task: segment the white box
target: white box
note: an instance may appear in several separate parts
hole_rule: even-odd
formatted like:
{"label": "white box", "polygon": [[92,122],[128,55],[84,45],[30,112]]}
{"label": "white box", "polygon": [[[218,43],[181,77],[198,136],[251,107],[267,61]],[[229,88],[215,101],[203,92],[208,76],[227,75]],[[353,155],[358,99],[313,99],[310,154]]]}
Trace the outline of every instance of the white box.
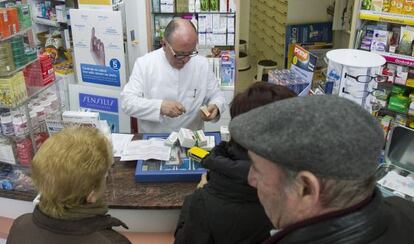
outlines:
{"label": "white box", "polygon": [[193,131],[190,130],[185,128],[181,128],[179,131],[178,136],[179,141],[181,146],[184,147],[189,148],[195,145],[196,143],[195,137]]}
{"label": "white box", "polygon": [[174,11],[174,0],[161,0],[160,3],[160,12],[165,13],[173,13]]}
{"label": "white box", "polygon": [[56,12],[56,20],[59,22],[66,23],[67,21],[67,15],[66,6],[64,5],[57,5],[55,6]]}
{"label": "white box", "polygon": [[228,9],[227,0],[220,0],[220,8],[219,6],[220,12],[225,13],[223,12],[228,12]]}
{"label": "white box", "polygon": [[234,14],[231,14],[227,15],[227,32],[231,32],[234,33],[235,31],[235,16]]}
{"label": "white box", "polygon": [[62,115],[62,119],[64,122],[68,122],[84,124],[92,124],[96,126],[94,127],[99,127],[100,124],[99,119],[99,113],[97,112],[92,112],[72,111],[64,111]]}
{"label": "white box", "polygon": [[215,137],[213,136],[206,136],[207,142],[206,146],[200,147],[203,149],[204,149],[208,151],[212,150],[215,146]]}
{"label": "white box", "polygon": [[229,126],[221,126],[220,129],[221,140],[224,141],[229,142],[230,140],[230,133],[228,127]]}
{"label": "white box", "polygon": [[201,12],[201,5],[200,0],[195,0],[195,12]]}
{"label": "white box", "polygon": [[227,33],[227,45],[231,46],[235,45],[235,40],[234,42],[235,36],[235,34],[233,33]]}
{"label": "white box", "polygon": [[229,8],[228,12],[236,12],[236,5],[235,0],[229,0],[228,3],[228,10]]}
{"label": "white box", "polygon": [[214,33],[208,32],[206,34],[206,45],[210,46],[214,45],[213,34]]}
{"label": "white box", "polygon": [[198,32],[206,32],[206,18],[207,18],[205,14],[199,14],[198,19]]}
{"label": "white box", "polygon": [[203,33],[198,33],[198,42],[199,42],[198,44],[202,46],[205,46],[206,44],[206,34],[205,32]]}
{"label": "white box", "polygon": [[213,34],[213,41],[214,45],[223,46],[225,46],[227,44],[226,39],[227,36],[224,32],[223,34],[219,33],[215,34],[217,33]]}
{"label": "white box", "polygon": [[164,144],[171,147],[175,145],[178,140],[178,133],[174,131],[172,132],[171,133],[165,141]]}
{"label": "white box", "polygon": [[195,12],[195,0],[188,0],[188,11],[191,13]]}
{"label": "white box", "polygon": [[213,32],[213,15],[211,14],[207,14],[205,15],[206,17],[206,32]]}
{"label": "white box", "polygon": [[202,147],[207,146],[207,139],[203,131],[204,130],[197,130],[199,131],[195,131],[194,134],[196,139],[196,143],[198,147]]}

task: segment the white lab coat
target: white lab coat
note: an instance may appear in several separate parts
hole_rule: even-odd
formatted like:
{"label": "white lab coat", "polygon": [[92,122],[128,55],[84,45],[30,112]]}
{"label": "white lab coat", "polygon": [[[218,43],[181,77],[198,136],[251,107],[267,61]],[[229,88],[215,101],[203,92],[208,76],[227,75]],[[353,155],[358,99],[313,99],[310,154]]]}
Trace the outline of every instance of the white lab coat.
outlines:
{"label": "white lab coat", "polygon": [[[139,133],[154,133],[178,131],[181,128],[187,128],[192,130],[203,129],[204,125],[200,115],[200,109],[201,105],[214,104],[218,106],[221,115],[225,110],[227,105],[224,96],[219,87],[219,83],[211,70],[210,72],[207,58],[200,56],[195,56],[180,70],[173,68],[166,59],[164,50],[160,48],[141,57],[136,60],[132,73],[128,82],[121,93],[121,100],[122,108],[125,113],[138,119]],[[186,113],[176,118],[171,118],[160,115],[161,104],[163,100],[172,100],[180,102],[186,108]]]}

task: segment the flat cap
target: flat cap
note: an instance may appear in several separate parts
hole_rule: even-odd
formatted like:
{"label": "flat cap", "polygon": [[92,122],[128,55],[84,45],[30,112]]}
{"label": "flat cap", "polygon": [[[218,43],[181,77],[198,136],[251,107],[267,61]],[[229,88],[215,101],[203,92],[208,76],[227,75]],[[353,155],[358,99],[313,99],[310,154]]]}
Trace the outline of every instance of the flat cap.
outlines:
{"label": "flat cap", "polygon": [[379,122],[359,105],[347,99],[332,95],[316,95],[304,97],[295,97],[276,102],[257,108],[236,117],[230,122],[230,133],[233,139],[247,149],[271,161],[294,171],[308,170],[316,175],[329,178],[346,180],[365,179],[375,174],[381,150],[384,144],[384,134]]}

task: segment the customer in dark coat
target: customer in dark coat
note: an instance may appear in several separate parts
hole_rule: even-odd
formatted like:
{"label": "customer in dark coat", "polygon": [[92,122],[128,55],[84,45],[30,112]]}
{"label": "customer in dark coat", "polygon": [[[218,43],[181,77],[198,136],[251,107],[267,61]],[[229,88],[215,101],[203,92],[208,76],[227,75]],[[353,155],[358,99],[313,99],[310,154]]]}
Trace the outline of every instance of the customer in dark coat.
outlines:
{"label": "customer in dark coat", "polygon": [[252,162],[248,178],[249,184],[257,189],[258,195],[268,217],[279,231],[264,243],[269,244],[274,243],[281,244],[342,244],[346,243],[359,244],[412,244],[414,229],[414,203],[398,197],[384,198],[376,187],[376,179],[375,175],[384,141],[383,131],[377,120],[367,111],[353,101],[333,95],[317,95],[319,96],[297,97],[266,105],[243,114],[233,119],[230,124],[231,137],[247,149]]}
{"label": "customer in dark coat", "polygon": [[[216,146],[202,162],[203,167],[209,170],[208,175],[208,183],[202,188],[197,190],[185,199],[180,216],[175,234],[175,243],[221,243],[226,244],[259,243],[270,236],[270,231],[273,227],[270,221],[266,216],[257,196],[256,190],[248,185],[247,178],[251,162],[245,149],[233,141],[223,142]],[[256,82],[244,92],[236,96],[231,105],[230,112],[231,118],[260,106],[283,99],[296,96],[297,95],[285,87],[263,82]]]}
{"label": "customer in dark coat", "polygon": [[118,226],[127,227],[123,222],[107,214],[108,209],[103,200],[106,180],[106,176],[113,161],[111,145],[103,134],[95,128],[74,127],[65,129],[59,133],[52,136],[42,145],[32,161],[32,179],[40,194],[40,200],[33,213],[25,214],[17,218],[12,225],[7,241],[8,244],[67,244],[71,243],[82,244],[90,244],[131,243],[128,239],[111,228]]}

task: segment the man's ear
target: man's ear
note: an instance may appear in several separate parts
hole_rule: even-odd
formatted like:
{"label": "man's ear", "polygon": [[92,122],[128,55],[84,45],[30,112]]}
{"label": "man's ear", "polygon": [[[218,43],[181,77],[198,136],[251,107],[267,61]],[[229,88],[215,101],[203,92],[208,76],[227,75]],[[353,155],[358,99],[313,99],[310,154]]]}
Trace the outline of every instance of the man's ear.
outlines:
{"label": "man's ear", "polygon": [[93,189],[88,195],[86,200],[88,204],[89,203],[94,203],[98,200],[97,199],[96,193]]}
{"label": "man's ear", "polygon": [[319,181],[316,176],[312,173],[308,171],[300,171],[297,176],[296,179],[297,184],[298,188],[297,190],[298,196],[300,199],[303,205],[308,206],[316,206],[320,204],[320,190],[321,186]]}

